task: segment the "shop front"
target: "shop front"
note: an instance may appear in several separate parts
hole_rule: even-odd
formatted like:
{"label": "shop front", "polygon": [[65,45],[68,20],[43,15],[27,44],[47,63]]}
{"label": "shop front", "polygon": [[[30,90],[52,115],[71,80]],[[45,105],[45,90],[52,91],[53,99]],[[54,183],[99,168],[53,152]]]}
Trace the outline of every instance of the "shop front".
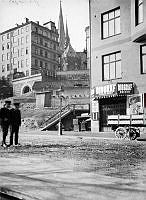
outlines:
{"label": "shop front", "polygon": [[127,111],[127,96],[130,95],[134,94],[134,84],[131,82],[120,82],[118,83],[101,86],[98,86],[93,89],[92,92],[91,96],[92,98],[91,103],[92,111],[91,130],[93,132],[94,132],[101,131],[99,132],[112,131],[111,128],[111,127],[108,126],[107,121],[107,116],[110,115],[126,115]]}

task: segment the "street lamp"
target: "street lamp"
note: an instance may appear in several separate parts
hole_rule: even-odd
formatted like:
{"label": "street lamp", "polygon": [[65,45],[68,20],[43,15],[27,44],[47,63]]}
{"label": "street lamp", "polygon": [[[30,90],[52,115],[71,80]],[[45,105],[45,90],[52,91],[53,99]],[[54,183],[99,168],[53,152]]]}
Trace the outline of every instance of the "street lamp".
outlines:
{"label": "street lamp", "polygon": [[63,97],[62,92],[64,91],[62,87],[62,86],[56,91],[58,92],[56,92],[60,100],[60,108],[59,117],[58,130],[58,134],[61,135],[62,135],[62,125],[61,121],[62,107],[62,101]]}

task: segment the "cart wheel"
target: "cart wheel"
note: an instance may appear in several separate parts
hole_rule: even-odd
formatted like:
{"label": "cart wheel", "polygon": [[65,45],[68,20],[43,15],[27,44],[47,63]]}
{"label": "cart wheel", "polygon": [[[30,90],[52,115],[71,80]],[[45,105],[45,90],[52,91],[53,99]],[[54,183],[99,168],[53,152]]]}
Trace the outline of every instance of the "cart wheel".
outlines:
{"label": "cart wheel", "polygon": [[123,127],[118,127],[115,132],[115,136],[118,138],[124,139],[126,137],[127,133],[125,128]]}
{"label": "cart wheel", "polygon": [[137,134],[135,129],[131,128],[130,127],[129,132],[128,130],[130,140],[135,140],[137,138]]}

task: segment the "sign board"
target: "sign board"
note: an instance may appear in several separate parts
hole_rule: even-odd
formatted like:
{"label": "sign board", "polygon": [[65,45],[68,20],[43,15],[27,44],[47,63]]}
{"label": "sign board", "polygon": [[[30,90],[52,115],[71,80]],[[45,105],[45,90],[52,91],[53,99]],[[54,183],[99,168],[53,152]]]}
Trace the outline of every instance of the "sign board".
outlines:
{"label": "sign board", "polygon": [[91,95],[93,98],[98,96],[101,97],[99,96],[115,95],[125,94],[128,95],[133,94],[134,90],[134,86],[133,82],[118,82],[120,83],[111,84],[100,86],[94,87],[91,91]]}
{"label": "sign board", "polygon": [[130,94],[128,95],[133,94],[134,90],[133,83],[132,82],[126,83],[127,82],[123,83],[125,82],[119,82],[121,83],[117,83],[117,94]]}
{"label": "sign board", "polygon": [[92,103],[92,112],[99,112],[99,103],[98,102],[93,100]]}

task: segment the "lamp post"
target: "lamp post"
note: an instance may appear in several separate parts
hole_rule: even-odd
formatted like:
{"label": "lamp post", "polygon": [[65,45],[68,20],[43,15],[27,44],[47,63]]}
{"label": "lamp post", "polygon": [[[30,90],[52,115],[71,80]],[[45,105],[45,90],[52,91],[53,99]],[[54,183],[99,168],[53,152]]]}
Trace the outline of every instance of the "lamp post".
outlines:
{"label": "lamp post", "polygon": [[63,95],[61,94],[64,90],[63,91],[62,85],[57,91],[58,96],[60,100],[60,108],[59,117],[58,130],[58,134],[61,135],[62,135],[62,124],[61,120],[62,108],[62,103]]}

